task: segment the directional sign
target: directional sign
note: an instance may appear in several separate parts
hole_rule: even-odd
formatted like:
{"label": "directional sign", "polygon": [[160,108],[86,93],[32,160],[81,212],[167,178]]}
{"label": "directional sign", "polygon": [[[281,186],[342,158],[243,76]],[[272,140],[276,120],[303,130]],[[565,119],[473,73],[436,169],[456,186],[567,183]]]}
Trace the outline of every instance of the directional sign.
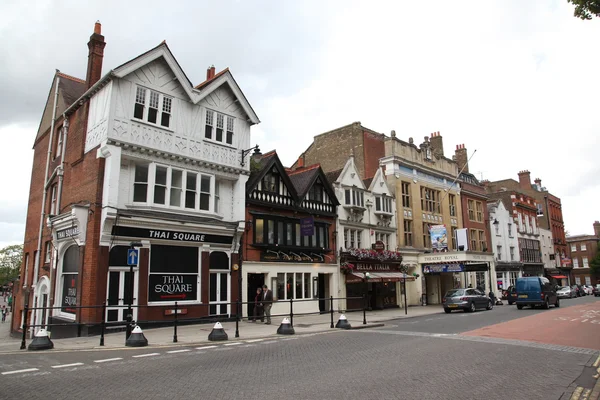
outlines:
{"label": "directional sign", "polygon": [[129,249],[127,253],[127,259],[128,265],[137,265],[138,263],[138,254],[139,254],[137,249]]}

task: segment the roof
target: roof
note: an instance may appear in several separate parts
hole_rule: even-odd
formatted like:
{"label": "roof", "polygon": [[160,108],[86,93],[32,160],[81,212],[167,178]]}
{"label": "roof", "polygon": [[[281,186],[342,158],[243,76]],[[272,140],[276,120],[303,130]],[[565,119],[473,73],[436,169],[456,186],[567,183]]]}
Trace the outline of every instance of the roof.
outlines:
{"label": "roof", "polygon": [[254,156],[255,163],[253,167],[251,167],[251,174],[246,184],[246,194],[249,194],[258,184],[258,183],[273,167],[277,169],[283,182],[294,199],[297,199],[297,195],[294,184],[291,181],[286,170],[283,166],[275,150],[273,150],[259,156]]}
{"label": "roof", "polygon": [[567,236],[566,239],[567,242],[586,241],[600,241],[600,238],[596,236],[592,235],[588,235],[582,234],[584,235],[579,235]]}
{"label": "roof", "polygon": [[196,86],[195,85],[195,89],[201,90],[203,88],[208,85],[208,84],[222,75],[227,72],[229,72],[229,68],[225,68],[225,69],[216,74],[210,79],[208,79]]}
{"label": "roof", "polygon": [[308,167],[301,168],[291,172],[288,175],[294,186],[300,198],[303,198],[306,193],[310,188],[316,177],[319,174],[320,166],[319,164],[315,164]]}
{"label": "roof", "polygon": [[373,182],[373,176],[372,178],[368,178],[363,180],[363,181],[365,188],[369,188],[371,184],[372,180]]}
{"label": "roof", "polygon": [[332,171],[325,173],[325,177],[327,181],[331,184],[332,184],[338,179],[340,175],[343,170],[343,169],[344,168]]}

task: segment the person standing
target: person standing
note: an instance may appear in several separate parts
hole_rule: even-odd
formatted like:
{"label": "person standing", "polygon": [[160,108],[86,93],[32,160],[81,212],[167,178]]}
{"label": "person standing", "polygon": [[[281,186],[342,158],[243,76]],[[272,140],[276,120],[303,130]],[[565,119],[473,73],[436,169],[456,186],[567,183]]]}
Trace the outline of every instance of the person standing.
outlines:
{"label": "person standing", "polygon": [[7,310],[5,305],[3,305],[1,311],[1,319],[2,323],[4,323],[6,319],[7,314]]}
{"label": "person standing", "polygon": [[266,321],[265,324],[271,324],[271,310],[273,299],[273,294],[271,290],[269,290],[267,285],[263,285],[263,289],[262,302],[264,313],[266,317]]}
{"label": "person standing", "polygon": [[252,322],[254,322],[258,319],[260,318],[262,323],[263,322],[264,322],[263,310],[262,301],[262,292],[261,287],[257,288],[254,304],[254,308]]}

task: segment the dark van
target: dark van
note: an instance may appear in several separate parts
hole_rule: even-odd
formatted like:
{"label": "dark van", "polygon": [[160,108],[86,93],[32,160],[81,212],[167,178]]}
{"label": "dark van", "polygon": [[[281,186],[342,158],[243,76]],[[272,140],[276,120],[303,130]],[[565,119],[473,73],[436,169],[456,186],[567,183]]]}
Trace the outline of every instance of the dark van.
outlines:
{"label": "dark van", "polygon": [[542,306],[547,310],[551,304],[556,307],[560,307],[559,299],[556,292],[555,286],[551,284],[547,278],[541,277],[523,277],[517,279],[516,286],[516,305],[519,310],[526,306],[531,306],[532,308],[536,306]]}

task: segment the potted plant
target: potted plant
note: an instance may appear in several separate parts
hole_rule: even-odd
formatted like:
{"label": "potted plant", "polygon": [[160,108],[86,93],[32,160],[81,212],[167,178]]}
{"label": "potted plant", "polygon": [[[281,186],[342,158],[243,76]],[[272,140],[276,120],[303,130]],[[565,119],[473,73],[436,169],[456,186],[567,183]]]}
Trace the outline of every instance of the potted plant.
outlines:
{"label": "potted plant", "polygon": [[352,273],[355,269],[355,265],[351,263],[346,262],[342,262],[344,263],[341,263],[340,268],[341,272],[346,275],[347,274]]}

